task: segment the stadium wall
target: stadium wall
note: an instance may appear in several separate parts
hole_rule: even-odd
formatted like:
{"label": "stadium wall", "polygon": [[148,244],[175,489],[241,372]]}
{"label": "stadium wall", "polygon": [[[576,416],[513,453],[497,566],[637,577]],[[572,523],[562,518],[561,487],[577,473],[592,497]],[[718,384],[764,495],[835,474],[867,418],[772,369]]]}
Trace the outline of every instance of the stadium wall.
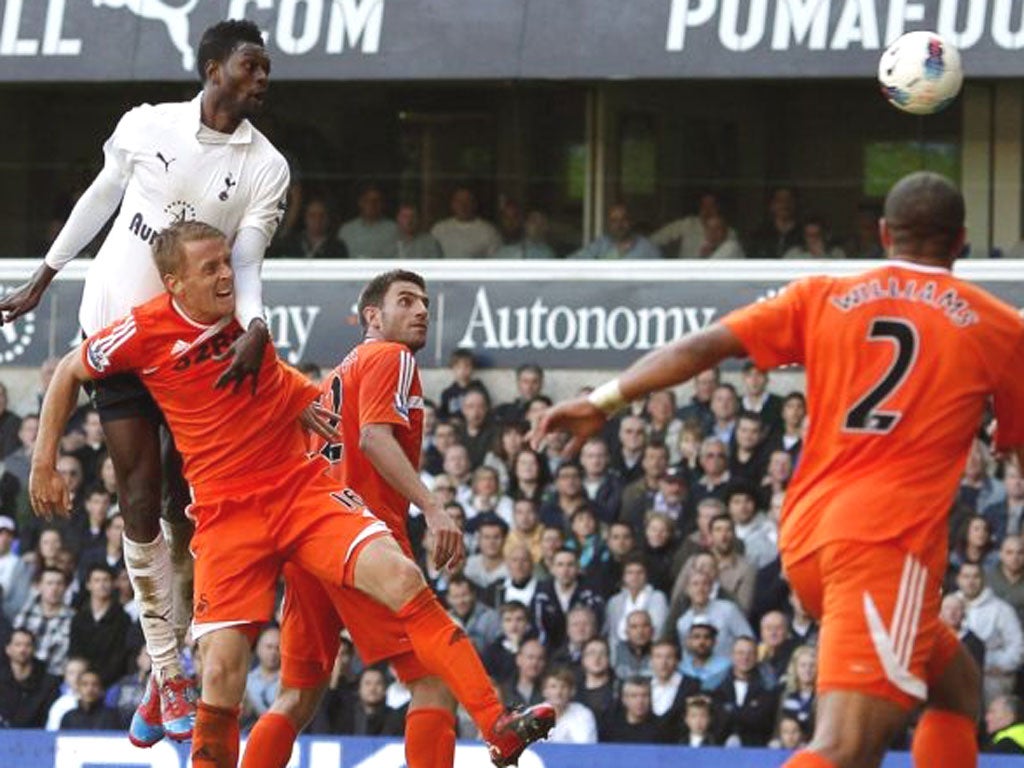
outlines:
{"label": "stadium wall", "polygon": [[[14,730],[0,732],[0,754],[4,765],[27,768],[188,768],[188,745],[174,745],[165,741],[148,750],[134,748],[122,734],[102,733],[59,733]],[[620,768],[625,765],[641,765],[650,768],[779,768],[789,754],[782,750],[713,748],[701,749],[671,746],[629,745],[562,745],[540,744],[523,755],[519,763],[520,768]],[[405,768],[404,748],[400,740],[376,738],[301,737],[286,768]],[[485,747],[478,743],[462,743],[457,746],[454,768],[473,768],[490,764]],[[979,763],[980,768],[1008,768],[1021,765],[1019,757],[983,756]],[[911,762],[907,753],[895,753],[886,758],[882,768],[910,768]]]}

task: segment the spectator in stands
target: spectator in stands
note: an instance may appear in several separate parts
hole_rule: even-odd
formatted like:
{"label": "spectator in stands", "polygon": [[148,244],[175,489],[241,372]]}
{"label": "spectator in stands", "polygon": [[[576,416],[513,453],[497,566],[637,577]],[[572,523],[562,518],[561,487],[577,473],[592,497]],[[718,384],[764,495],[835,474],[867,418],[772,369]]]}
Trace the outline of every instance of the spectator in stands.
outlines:
{"label": "spectator in stands", "polygon": [[814,733],[814,710],[816,702],[815,688],[817,668],[816,650],[806,646],[800,646],[793,651],[787,673],[780,703],[780,718],[787,715],[795,718],[800,724],[804,733]]}
{"label": "spectator in stands", "polygon": [[245,697],[243,708],[243,719],[252,721],[266,713],[273,703],[279,689],[281,672],[280,631],[275,625],[264,627],[258,638],[255,649],[256,665],[247,675]]}
{"label": "spectator in stands", "polygon": [[[79,696],[79,680],[81,676],[88,668],[88,662],[82,657],[71,656],[66,663],[62,682],[59,689],[59,695],[53,702],[48,710],[45,727],[46,731],[57,731],[65,714],[77,707]],[[137,699],[131,708],[133,712],[139,700]]]}
{"label": "spectator in stands", "polygon": [[[504,243],[494,254],[493,258],[506,259],[552,259],[557,255],[547,242],[549,225],[547,217],[540,211],[534,210],[529,212],[521,226],[510,226],[504,237]],[[517,205],[511,210],[507,204],[503,209],[503,215],[522,216]]]}
{"label": "spectator in stands", "polygon": [[58,694],[59,678],[48,673],[46,664],[38,658],[34,634],[26,629],[15,629],[5,647],[7,663],[0,664],[0,726],[7,728],[42,728],[46,721],[48,710]]}
{"label": "spectator in stands", "polygon": [[513,473],[510,479],[509,494],[514,500],[523,499],[530,499],[539,509],[549,482],[549,476],[547,464],[538,453],[529,448],[524,448],[516,457],[513,464]]}
{"label": "spectator in stands", "polygon": [[520,602],[525,605],[531,604],[538,582],[534,569],[534,561],[526,545],[518,543],[510,547],[505,546],[504,568],[507,572],[504,578],[492,583],[485,591],[482,599],[488,606],[495,607],[511,601]]}
{"label": "spectator in stands", "polygon": [[704,223],[703,236],[697,257],[703,259],[740,259],[745,257],[744,250],[738,240],[730,237],[732,229],[722,215],[709,217]]}
{"label": "spectator in stands", "polygon": [[1016,672],[1024,657],[1024,637],[1016,613],[1009,604],[994,595],[989,587],[985,586],[982,568],[976,563],[965,562],[960,568],[957,578],[958,593],[964,600],[967,608],[965,625],[985,643],[984,689],[986,702],[991,701],[995,696],[1012,692],[1015,681]]}
{"label": "spectator in stands", "polygon": [[597,723],[593,713],[584,705],[574,701],[575,689],[575,680],[573,674],[562,667],[549,672],[544,676],[543,687],[543,699],[553,706],[556,714],[556,723],[547,736],[547,740],[552,743],[592,744],[597,742],[598,734]]}
{"label": "spectator in stands", "polygon": [[807,742],[807,735],[804,731],[802,726],[797,718],[788,714],[784,714],[779,717],[775,735],[768,746],[774,748],[778,748],[795,751],[805,746]]}
{"label": "spectator in stands", "polygon": [[711,598],[711,581],[707,575],[695,570],[689,576],[686,591],[691,604],[686,612],[680,617],[676,624],[677,635],[681,640],[687,637],[692,623],[709,622],[717,629],[715,652],[724,656],[730,653],[735,638],[742,636],[752,636],[753,634],[748,622],[734,602],[717,598]]}
{"label": "spectator in stands", "polygon": [[33,635],[36,658],[45,663],[49,674],[60,678],[69,650],[71,624],[74,613],[65,603],[65,595],[68,585],[67,575],[58,568],[44,565],[34,584],[36,593],[23,608],[14,622],[15,629],[27,629]]}
{"label": "spectator in stands", "polygon": [[118,603],[114,594],[114,575],[105,565],[97,564],[90,567],[86,573],[85,588],[89,597],[71,621],[69,654],[86,658],[93,670],[98,673],[105,688],[115,683],[124,673],[129,653],[129,636],[131,621]]}
{"label": "spectator in stands", "polygon": [[688,697],[701,691],[701,682],[695,678],[686,677],[679,672],[680,654],[678,646],[673,641],[659,640],[652,645],[651,662],[652,711],[661,721],[666,730],[666,736],[671,741],[677,740],[680,734],[678,727],[682,720],[685,702]]}
{"label": "spectator in stands", "polygon": [[610,597],[620,586],[626,558],[637,551],[636,535],[631,525],[620,520],[612,523],[607,530],[607,545],[611,557],[602,574],[603,578],[599,580],[600,591],[603,596]]}
{"label": "spectator in stands", "polygon": [[759,505],[769,506],[774,495],[785,492],[793,473],[793,459],[790,453],[783,450],[777,450],[766,453],[768,460],[767,469],[760,485],[757,501]]}
{"label": "spectator in stands", "polygon": [[145,692],[151,668],[151,661],[144,643],[137,653],[134,667],[113,686],[108,690],[106,700],[107,705],[117,710],[123,728],[127,728],[135,711]]}
{"label": "spectator in stands", "polygon": [[789,633],[788,620],[781,611],[770,611],[760,618],[760,633],[761,641],[757,649],[758,667],[760,676],[766,687],[773,690],[781,685],[792,654],[797,645]]}
{"label": "spectator in stands", "polygon": [[460,403],[463,425],[459,439],[468,450],[470,462],[473,468],[479,467],[494,441],[496,433],[490,419],[490,403],[488,394],[484,389],[470,387],[463,396]]}
{"label": "spectator in stands", "polygon": [[79,561],[79,578],[83,583],[89,568],[95,565],[103,565],[116,576],[125,569],[123,545],[124,522],[121,514],[117,513],[107,517],[103,524],[101,542],[84,551]]}
{"label": "spectator in stands", "polygon": [[[349,253],[345,239],[333,236],[328,204],[324,199],[319,197],[311,197],[306,204],[303,213],[303,230],[283,238],[273,246],[274,255],[289,258],[318,258],[341,259],[347,258]],[[358,233],[353,233],[352,237],[358,240]]]}
{"label": "spectator in stands", "polygon": [[117,711],[104,705],[105,692],[100,674],[94,670],[88,669],[80,675],[78,683],[78,705],[63,716],[60,725],[60,730],[115,730],[121,727],[120,719]]}
{"label": "spectator in stands", "polygon": [[384,673],[376,668],[371,667],[363,670],[359,677],[358,691],[355,701],[340,700],[343,705],[336,708],[331,717],[331,729],[333,733],[344,735],[355,735],[376,736],[401,734],[404,726],[402,720],[386,703],[387,682]]}
{"label": "spectator in stands", "polygon": [[[525,422],[506,424],[498,424],[495,440],[484,459],[483,465],[494,469],[498,476],[501,489],[507,493],[515,459],[522,450],[527,446],[526,435],[529,430],[529,425]],[[511,508],[507,522],[511,522]]]}
{"label": "spectator in stands", "polygon": [[441,422],[436,424],[430,439],[430,444],[422,455],[421,461],[424,473],[428,476],[438,478],[443,472],[444,456],[448,449],[458,441],[457,429],[455,422]]}
{"label": "spectator in stands", "polygon": [[753,489],[750,485],[740,482],[731,484],[726,497],[728,514],[734,524],[736,537],[742,542],[745,558],[756,570],[763,568],[778,558],[777,537],[777,530],[766,514],[757,510],[757,498]]}
{"label": "spectator in stands", "polygon": [[[705,240],[706,222],[712,218],[721,218],[721,206],[718,194],[708,189],[700,193],[698,199],[697,213],[669,222],[651,235],[651,241],[664,251],[665,255],[686,259],[701,258],[701,247]],[[737,240],[735,231],[730,228],[726,231],[728,239]],[[674,255],[668,247],[678,242],[678,250]]]}
{"label": "spectator in stands", "polygon": [[565,528],[573,513],[581,507],[589,503],[583,490],[582,479],[582,472],[578,464],[566,463],[558,467],[555,477],[555,495],[540,508],[540,518],[544,525]]}
{"label": "spectator in stands", "polygon": [[1003,473],[1003,480],[1006,496],[1003,500],[986,506],[983,510],[983,514],[987,521],[992,532],[993,539],[997,545],[1008,535],[1020,536],[1022,532],[1022,522],[1024,522],[1024,479],[1020,469],[1015,462],[1006,462]]}
{"label": "spectator in stands", "polygon": [[797,218],[797,199],[795,191],[788,187],[777,187],[771,191],[768,206],[768,219],[754,235],[752,246],[748,254],[751,258],[766,259],[780,259],[789,249],[800,245],[802,234]]}
{"label": "spectator in stands", "polygon": [[716,437],[728,446],[732,445],[738,417],[740,413],[740,400],[734,387],[727,383],[721,383],[715,388],[711,401],[711,411],[714,418],[714,422],[710,431],[711,436]]}
{"label": "spectator in stands", "polygon": [[418,208],[410,203],[404,203],[399,206],[396,216],[397,238],[397,258],[402,261],[441,258],[443,254],[439,243],[432,235],[421,230],[420,214]]}
{"label": "spectator in stands", "polygon": [[549,579],[554,574],[554,561],[556,554],[564,548],[565,540],[564,527],[560,526],[544,526],[541,535],[541,558],[535,565],[535,572],[540,580]]}
{"label": "spectator in stands", "polygon": [[462,348],[453,350],[449,358],[449,366],[453,380],[441,393],[438,414],[443,422],[455,416],[461,416],[462,410],[462,399],[469,390],[474,388],[486,391],[484,385],[474,375],[476,371],[476,360],[471,350]]}
{"label": "spectator in stands", "polygon": [[536,503],[532,499],[526,498],[520,498],[513,502],[513,516],[512,525],[506,538],[504,549],[507,556],[513,548],[522,546],[527,549],[530,558],[533,564],[539,562],[541,555],[541,539],[543,532]]}
{"label": "spectator in stands", "polygon": [[857,205],[857,211],[854,236],[849,240],[845,251],[850,258],[865,259],[881,259],[885,257],[885,251],[880,242],[878,221],[881,216],[880,206],[873,203],[863,202]]}
{"label": "spectator in stands", "polygon": [[528,607],[521,602],[514,600],[501,604],[499,611],[501,625],[500,634],[486,647],[481,655],[485,668],[493,679],[501,683],[512,679],[516,673],[516,665],[515,660],[522,644],[528,636],[530,629]]}
{"label": "spectator in stands", "polygon": [[630,524],[638,536],[642,532],[647,511],[653,508],[655,499],[661,487],[661,481],[667,471],[669,464],[669,450],[665,445],[652,443],[644,446],[640,463],[641,475],[623,488],[619,519]]}
{"label": "spectator in stands", "polygon": [[726,505],[722,500],[713,496],[709,496],[702,499],[696,506],[696,529],[684,539],[673,558],[672,571],[675,577],[670,599],[674,599],[675,595],[684,588],[678,584],[678,578],[687,562],[698,553],[710,552],[712,544],[711,537],[711,523],[713,519],[726,512]]}
{"label": "spectator in stands", "polygon": [[997,696],[988,706],[985,715],[986,732],[989,739],[985,752],[1007,754],[1024,754],[1024,710],[1020,697],[1012,695]]}
{"label": "spectator in stands", "polygon": [[711,693],[725,680],[730,668],[729,657],[715,653],[718,633],[717,627],[704,617],[697,617],[689,627],[684,635],[685,648],[679,670],[684,676],[697,679],[703,691]]}
{"label": "spectator in stands", "polygon": [[619,448],[615,453],[613,460],[613,466],[621,478],[623,483],[628,485],[643,476],[642,460],[644,449],[647,443],[646,426],[642,418],[634,415],[626,415],[621,420],[618,434]]}
{"label": "spectator in stands", "polygon": [[611,205],[608,209],[605,229],[606,233],[568,257],[574,259],[657,259],[662,257],[659,249],[648,239],[634,232],[631,218],[627,206],[621,203]]}
{"label": "spectator in stands", "polygon": [[740,402],[741,411],[759,416],[765,433],[771,433],[777,431],[782,425],[782,412],[783,400],[777,395],[768,391],[769,377],[768,373],[758,368],[753,362],[748,360],[744,365],[742,370],[743,392]]}
{"label": "spectator in stands", "polygon": [[14,520],[7,516],[0,515],[0,598],[2,598],[2,612],[8,621],[13,621],[28,598],[32,580],[32,567],[12,550],[16,532]]}
{"label": "spectator in stands", "polygon": [[1000,548],[998,564],[990,567],[986,572],[986,581],[996,596],[1004,600],[1014,608],[1020,622],[1024,627],[1024,543],[1019,535],[1010,535],[1004,539]]}
{"label": "spectator in stands", "polygon": [[985,669],[985,643],[965,625],[966,611],[966,604],[963,598],[957,593],[952,593],[944,596],[940,606],[940,620],[950,628],[957,636],[961,643],[974,659],[981,671]]}
{"label": "spectator in stands", "polygon": [[468,505],[472,499],[471,479],[472,475],[472,467],[468,450],[461,442],[456,441],[446,449],[444,454],[443,471],[455,483],[455,500],[461,505]]}
{"label": "spectator in stands", "polygon": [[668,515],[652,511],[647,517],[643,532],[644,536],[641,548],[641,553],[646,564],[649,581],[654,588],[666,593],[671,587],[671,574],[673,558],[677,544],[675,526],[672,519]]}
{"label": "spectator in stands", "polygon": [[519,423],[527,420],[527,408],[532,401],[541,395],[544,383],[544,373],[542,368],[534,363],[525,363],[518,366],[515,373],[516,379],[516,397],[513,401],[500,404],[495,410],[495,419],[500,423]]}
{"label": "spectator in stands", "polygon": [[755,485],[760,483],[765,474],[767,466],[767,458],[761,447],[763,428],[761,418],[755,414],[743,412],[737,420],[729,463],[729,473],[732,478],[743,480]]}
{"label": "spectator in stands", "polygon": [[601,742],[634,743],[655,743],[663,741],[663,732],[659,722],[651,710],[651,686],[648,678],[637,676],[626,679],[622,684],[620,707],[611,713],[601,731]]}
{"label": "spectator in stands", "polygon": [[685,704],[684,717],[685,733],[679,743],[692,747],[705,747],[718,745],[714,735],[714,720],[711,700],[706,696],[697,694],[688,698]]}
{"label": "spectator in stands", "polygon": [[985,517],[979,514],[974,514],[966,518],[960,526],[955,536],[949,554],[949,567],[951,574],[957,573],[963,563],[974,563],[980,565],[984,570],[998,563],[998,553],[994,544],[988,521]]}
{"label": "spectator in stands", "polygon": [[797,644],[817,648],[820,627],[813,617],[808,613],[795,592],[791,591],[789,595],[789,600],[791,611],[789,626],[790,634]]}
{"label": "spectator in stands", "polygon": [[588,502],[574,510],[570,518],[570,532],[564,546],[577,552],[581,571],[586,581],[591,584],[597,584],[602,571],[607,565],[611,557],[600,531],[596,515]]}
{"label": "spectator in stands", "polygon": [[598,635],[598,627],[596,615],[592,609],[585,605],[576,605],[568,611],[566,623],[567,629],[565,642],[551,652],[550,659],[553,665],[579,669],[582,661],[583,650],[587,642]]}
{"label": "spectator in stands", "polygon": [[350,257],[360,259],[393,259],[397,254],[398,228],[395,222],[383,216],[384,201],[381,189],[374,184],[367,184],[360,191],[357,202],[358,216],[343,224],[338,233],[338,239],[344,243]]}
{"label": "spectator in stands", "polygon": [[6,384],[0,382],[0,460],[4,459],[19,448],[21,444],[18,434],[21,423],[21,418],[9,409],[9,399]]}
{"label": "spectator in stands", "polygon": [[599,636],[593,638],[584,645],[581,664],[582,670],[575,697],[577,701],[587,706],[594,714],[599,724],[603,723],[616,704],[618,693],[618,684],[610,664],[610,652],[608,642],[605,638]]}
{"label": "spectator in stands", "polygon": [[23,492],[27,490],[32,456],[38,431],[39,418],[37,414],[29,414],[22,419],[17,433],[19,444],[15,450],[3,459],[5,470],[18,480],[20,488]]}
{"label": "spectator in stands", "polygon": [[468,518],[473,521],[473,527],[478,530],[482,518],[496,517],[502,524],[503,528],[507,534],[509,524],[512,520],[514,504],[511,498],[501,492],[501,486],[498,472],[493,467],[481,465],[474,470],[471,485],[472,495],[467,508]]}
{"label": "spectator in stands", "polygon": [[687,485],[692,485],[699,477],[701,472],[699,464],[699,458],[700,446],[704,438],[704,432],[700,423],[693,418],[684,422],[680,432],[676,452],[679,457],[678,468],[682,470],[687,480]]}
{"label": "spectator in stands", "polygon": [[69,538],[75,550],[83,553],[94,548],[101,547],[105,544],[104,529],[112,504],[111,496],[102,485],[91,485],[82,493],[85,515],[73,521]]}
{"label": "spectator in stands", "polygon": [[766,746],[771,737],[776,718],[777,700],[771,689],[767,688],[758,673],[757,644],[751,636],[738,637],[733,645],[731,670],[726,679],[716,688],[713,697],[719,717],[717,739],[719,743],[732,744],[737,741],[743,746]]}
{"label": "spectator in stands", "polygon": [[485,590],[496,582],[506,580],[509,575],[503,555],[504,545],[508,527],[503,520],[489,511],[475,518],[478,552],[467,559],[464,571],[466,578],[481,590]]}
{"label": "spectator in stands", "polygon": [[727,443],[717,437],[712,436],[705,439],[700,448],[700,465],[704,473],[691,490],[691,497],[694,503],[699,504],[705,498],[714,497],[724,502],[731,478],[728,468],[729,453]]}
{"label": "spectator in stands", "polygon": [[697,374],[693,381],[694,393],[689,403],[681,408],[677,415],[684,423],[691,420],[695,420],[700,423],[705,434],[709,434],[715,424],[715,417],[711,408],[713,396],[720,383],[720,373],[718,368],[712,368]]}
{"label": "spectator in stands", "polygon": [[958,501],[976,513],[980,513],[992,506],[1003,502],[1006,497],[1006,490],[1002,483],[990,475],[991,454],[983,442],[976,439],[968,456],[958,494]]}
{"label": "spectator in stands", "polygon": [[753,602],[756,574],[756,568],[738,551],[733,519],[727,514],[721,514],[711,521],[711,552],[716,561],[719,582],[734,598],[740,609],[745,614],[749,612]]}
{"label": "spectator in stands", "polygon": [[676,405],[674,393],[670,390],[662,390],[649,394],[644,407],[644,412],[647,422],[646,426],[648,443],[660,443],[666,445],[670,452],[670,462],[675,465],[680,459],[678,452],[679,437],[684,423],[676,417]]}
{"label": "spectator in stands", "polygon": [[464,575],[456,574],[449,579],[446,599],[451,615],[464,629],[479,653],[500,635],[500,620],[496,611],[477,600],[476,592],[471,582]]}
{"label": "spectator in stands", "polygon": [[637,676],[648,678],[652,677],[651,662],[651,650],[654,637],[654,630],[650,615],[645,609],[634,609],[625,618],[625,640],[611,639],[612,647],[612,661],[616,675],[622,680]]}
{"label": "spectator in stands", "polygon": [[623,562],[622,589],[607,603],[606,620],[604,631],[612,643],[616,641],[625,642],[627,638],[627,617],[633,612],[639,610],[646,611],[650,619],[655,636],[660,636],[668,613],[668,602],[664,593],[654,588],[648,581],[647,566],[642,556],[634,553],[626,556]]}
{"label": "spectator in stands", "polygon": [[770,452],[781,450],[787,452],[792,458],[794,467],[798,461],[803,444],[804,424],[806,413],[806,400],[801,392],[791,392],[782,400],[781,415],[781,429],[777,429],[771,434],[766,442],[766,449]]}
{"label": "spectator in stands", "polygon": [[580,464],[583,471],[583,489],[602,523],[607,524],[613,521],[618,516],[622,497],[622,483],[618,476],[610,469],[610,456],[607,444],[603,438],[595,436],[590,438],[584,443],[580,452]]}
{"label": "spectator in stands", "polygon": [[786,251],[782,258],[791,259],[846,259],[846,254],[842,248],[832,243],[830,233],[823,220],[817,217],[808,217],[803,223],[801,230],[801,242]]}
{"label": "spectator in stands", "polygon": [[491,256],[501,245],[500,235],[494,226],[478,216],[477,199],[472,190],[464,186],[455,188],[451,200],[451,217],[435,224],[431,231],[432,236],[439,242],[445,258],[479,258]]}
{"label": "spectator in stands", "polygon": [[676,625],[679,619],[691,606],[688,590],[690,575],[695,572],[703,573],[711,583],[710,600],[720,599],[735,602],[734,597],[719,583],[717,564],[714,555],[709,551],[695,553],[679,572],[673,585],[669,599],[669,611],[663,631],[662,637],[677,640]]}
{"label": "spectator in stands", "polygon": [[516,656],[516,676],[501,687],[503,700],[506,706],[513,708],[533,706],[543,701],[541,683],[546,661],[545,646],[538,639],[528,639],[522,643]]}
{"label": "spectator in stands", "polygon": [[557,648],[566,640],[566,611],[577,605],[585,605],[593,610],[600,626],[604,616],[604,602],[600,595],[580,583],[579,575],[580,571],[577,555],[574,551],[562,548],[553,556],[552,577],[539,583],[532,605],[533,625],[538,630],[541,642],[551,648]]}

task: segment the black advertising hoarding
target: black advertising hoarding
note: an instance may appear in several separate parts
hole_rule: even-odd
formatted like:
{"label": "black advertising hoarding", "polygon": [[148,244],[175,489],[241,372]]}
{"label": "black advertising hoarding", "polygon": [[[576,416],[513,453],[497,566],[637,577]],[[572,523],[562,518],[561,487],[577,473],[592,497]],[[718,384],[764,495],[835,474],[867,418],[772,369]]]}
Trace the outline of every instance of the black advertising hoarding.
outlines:
{"label": "black advertising hoarding", "polygon": [[964,51],[968,76],[1018,77],[1024,74],[1024,11],[1020,0],[201,0],[0,0],[0,81],[195,80],[196,48],[203,29],[221,19],[245,17],[260,25],[273,56],[275,79],[318,80],[680,78],[874,77],[879,51],[904,31],[936,29]]}
{"label": "black advertising hoarding", "polygon": [[[432,300],[432,325],[427,347],[418,355],[422,367],[442,367],[455,347],[470,347],[486,366],[513,367],[527,361],[558,369],[618,369],[641,354],[709,324],[733,309],[772,295],[797,276],[823,271],[846,274],[867,268],[866,262],[794,263],[744,261],[729,264],[698,262],[587,263],[585,276],[580,274],[581,262],[520,263],[479,261],[402,264],[426,275]],[[308,361],[331,367],[361,338],[354,307],[360,289],[369,277],[390,267],[384,262],[278,262],[266,263],[264,296],[272,335],[281,356],[293,364]],[[87,260],[75,261],[52,286],[34,313],[0,329],[0,366],[37,366],[49,355],[62,354],[79,340],[77,312]],[[971,279],[1015,306],[1024,307],[1024,263],[996,261],[960,263],[956,273]],[[7,292],[30,274],[35,263],[28,261],[0,262],[0,292]]]}

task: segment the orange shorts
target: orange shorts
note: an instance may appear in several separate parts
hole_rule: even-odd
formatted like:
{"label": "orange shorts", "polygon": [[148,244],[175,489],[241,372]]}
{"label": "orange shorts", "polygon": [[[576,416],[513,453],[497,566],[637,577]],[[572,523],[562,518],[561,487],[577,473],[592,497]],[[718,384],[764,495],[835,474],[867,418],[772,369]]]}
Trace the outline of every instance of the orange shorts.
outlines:
{"label": "orange shorts", "polygon": [[841,541],[830,544],[784,568],[789,582],[808,612],[821,622],[818,662],[817,691],[851,690],[887,699],[909,710],[927,697],[927,686],[937,681],[960,646],[954,633],[939,620],[944,548],[917,555],[899,541],[873,543]]}
{"label": "orange shorts", "polygon": [[[339,589],[318,579],[307,571],[289,564],[284,567],[285,593],[281,632],[281,677],[284,685],[296,688],[314,688],[329,679],[339,647],[341,630],[346,627],[360,658],[367,666],[386,659],[393,667],[400,680],[407,683],[430,674],[415,654],[401,622],[392,611],[366,594],[351,588]],[[350,561],[354,563],[359,551],[357,546]]]}
{"label": "orange shorts", "polygon": [[226,627],[263,623],[271,619],[279,574],[285,562],[293,563],[336,585],[351,584],[352,554],[362,542],[389,533],[387,527],[362,506],[340,493],[337,482],[323,475],[323,467],[312,461],[276,472],[271,485],[254,478],[251,490],[205,498],[202,489],[195,489],[195,500],[188,513],[197,523],[191,546],[195,562],[193,638],[197,639],[212,631]]}

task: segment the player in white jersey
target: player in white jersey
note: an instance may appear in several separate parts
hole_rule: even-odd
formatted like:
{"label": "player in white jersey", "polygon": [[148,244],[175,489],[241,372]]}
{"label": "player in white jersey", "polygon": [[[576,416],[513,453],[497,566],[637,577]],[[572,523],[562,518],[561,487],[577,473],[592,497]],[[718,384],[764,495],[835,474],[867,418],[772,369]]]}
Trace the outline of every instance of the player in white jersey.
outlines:
{"label": "player in white jersey", "polygon": [[[231,348],[232,362],[216,386],[234,383],[236,390],[251,376],[253,389],[269,334],[265,321],[259,272],[264,252],[285,210],[289,173],[286,160],[248,120],[262,109],[271,66],[258,27],[247,21],[224,21],[204,31],[197,61],[204,91],[190,102],[138,106],[125,114],[103,147],[105,166],[75,206],[67,222],[29,282],[0,302],[0,322],[9,322],[35,307],[56,273],[91,241],[120,206],[112,227],[88,272],[79,317],[83,333],[91,335],[164,290],[150,252],[155,234],[175,221],[201,219],[232,236],[238,319],[246,331]],[[179,741],[190,737],[194,718],[194,685],[181,671],[177,650],[191,617],[191,558],[187,549],[192,527],[183,514],[189,495],[180,474],[180,461],[165,429],[161,437],[162,414],[139,381],[133,376],[117,376],[96,385],[91,394],[102,421],[117,480],[120,507],[125,519],[125,562],[141,607],[140,618],[155,671],[128,733],[135,744],[149,747],[165,735]],[[169,494],[162,505],[162,481],[166,475]]]}

